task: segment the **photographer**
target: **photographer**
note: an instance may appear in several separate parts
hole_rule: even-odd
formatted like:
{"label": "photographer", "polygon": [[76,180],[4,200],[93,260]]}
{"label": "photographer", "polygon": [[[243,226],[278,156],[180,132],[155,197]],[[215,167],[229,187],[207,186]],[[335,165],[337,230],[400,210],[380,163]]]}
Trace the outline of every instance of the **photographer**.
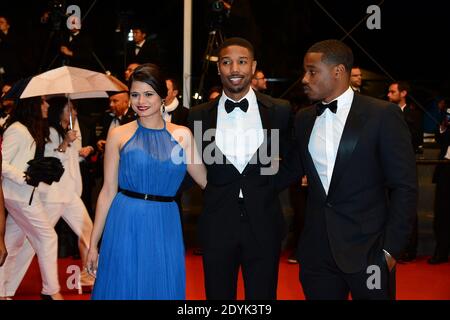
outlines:
{"label": "photographer", "polygon": [[62,41],[59,47],[59,53],[61,56],[61,64],[64,65],[93,70],[95,65],[92,54],[93,50],[93,42],[90,36],[81,30],[82,27],[81,22],[79,17],[74,16],[70,24],[69,32],[63,32]]}

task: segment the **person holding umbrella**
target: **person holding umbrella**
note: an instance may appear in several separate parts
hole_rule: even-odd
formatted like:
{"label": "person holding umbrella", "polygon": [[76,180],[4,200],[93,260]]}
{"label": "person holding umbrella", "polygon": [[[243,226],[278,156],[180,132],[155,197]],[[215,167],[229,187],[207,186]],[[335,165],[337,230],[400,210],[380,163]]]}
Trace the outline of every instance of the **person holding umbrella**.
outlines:
{"label": "person holding umbrella", "polygon": [[39,192],[43,184],[24,173],[28,166],[27,162],[44,154],[45,144],[48,140],[49,134],[48,128],[45,123],[45,118],[47,118],[49,105],[43,97],[33,97],[19,100],[8,122],[10,123],[3,134],[2,151],[2,185],[4,193],[5,206],[9,213],[6,222],[5,242],[9,253],[4,265],[0,270],[0,297],[6,298],[12,295],[8,290],[8,283],[14,276],[12,272],[15,268],[16,259],[26,237],[36,251],[42,279],[42,289],[41,294],[43,298],[58,300],[63,299],[60,290],[57,268],[57,235],[46,211],[39,197],[35,196],[30,203],[30,198],[35,187]]}
{"label": "person holding umbrella", "polygon": [[[79,163],[79,156],[82,151],[81,144],[76,143],[80,138],[80,133],[69,127],[70,117],[77,120],[77,114],[76,109],[70,101],[63,97],[49,98],[50,107],[48,120],[50,129],[50,138],[45,147],[45,155],[59,158],[63,163],[65,171],[59,182],[51,184],[48,191],[42,194],[41,199],[55,225],[61,216],[78,237],[79,241],[78,245],[83,266],[85,264],[93,225],[87,209],[82,201],[81,196],[83,187],[82,182],[82,178]],[[93,286],[93,279],[85,272],[81,274],[81,285]]]}
{"label": "person holding umbrella", "polygon": [[[74,120],[76,116],[76,110],[65,97],[55,97],[48,100],[50,106],[48,111],[49,137],[44,153],[45,157],[54,157],[60,159],[65,169],[59,181],[53,183],[47,187],[41,186],[38,194],[53,227],[62,217],[79,238],[79,247],[83,265],[86,259],[92,228],[92,222],[86,208],[81,199],[82,183],[80,169],[78,163],[79,151],[74,143],[78,138],[78,132],[69,128],[69,118],[71,113]],[[27,239],[22,239],[23,245],[17,254],[15,266],[7,287],[8,296],[13,296],[25,275],[35,253],[32,246]],[[93,285],[95,279],[84,271],[81,275],[79,284],[84,287],[89,287]]]}

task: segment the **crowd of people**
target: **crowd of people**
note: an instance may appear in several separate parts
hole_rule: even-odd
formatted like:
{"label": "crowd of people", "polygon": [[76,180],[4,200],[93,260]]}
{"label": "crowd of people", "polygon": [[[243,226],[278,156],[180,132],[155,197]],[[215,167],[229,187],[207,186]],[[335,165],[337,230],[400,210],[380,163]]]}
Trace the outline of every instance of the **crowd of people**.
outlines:
{"label": "crowd of people", "polygon": [[[307,299],[366,299],[395,299],[396,263],[415,260],[417,252],[418,223],[417,208],[418,190],[415,155],[423,151],[423,113],[408,100],[410,86],[402,80],[389,85],[386,101],[364,95],[361,69],[354,65],[352,49],[339,40],[327,40],[314,43],[303,56],[302,98],[289,101],[266,95],[267,78],[257,64],[253,44],[242,38],[227,38],[218,49],[218,70],[221,86],[211,88],[207,102],[189,109],[177,100],[181,93],[176,77],[165,77],[158,49],[149,38],[145,26],[133,29],[134,43],[127,52],[127,67],[122,78],[129,83],[129,90],[110,93],[109,107],[100,121],[101,132],[96,135],[95,122],[78,114],[76,104],[62,97],[41,96],[19,99],[6,93],[15,90],[13,82],[4,83],[2,90],[2,183],[0,190],[0,299],[12,299],[36,253],[42,279],[42,299],[63,299],[57,273],[58,241],[55,226],[62,217],[76,236],[83,270],[79,285],[93,287],[92,299],[185,299],[186,274],[181,194],[196,183],[203,190],[202,207],[198,228],[207,299],[236,299],[238,272],[242,271],[246,299],[276,299],[280,255],[287,230],[278,193],[289,187],[296,216],[294,251],[289,261],[301,264],[300,280]],[[429,264],[447,262],[450,248],[448,194],[450,165],[442,163],[436,170],[435,229],[437,244]],[[87,66],[89,40],[78,27],[71,29],[65,43],[60,44],[59,65]],[[64,168],[60,177],[50,183],[27,173],[30,160],[56,158]],[[441,147],[440,159],[450,159],[447,108],[447,100],[443,99],[441,122],[436,133]],[[380,267],[381,287],[374,291],[367,285],[368,269],[374,265]],[[94,171],[102,184],[98,198],[93,199]],[[8,35],[8,19],[0,16],[2,38]],[[15,64],[11,62],[4,71],[12,75]]]}

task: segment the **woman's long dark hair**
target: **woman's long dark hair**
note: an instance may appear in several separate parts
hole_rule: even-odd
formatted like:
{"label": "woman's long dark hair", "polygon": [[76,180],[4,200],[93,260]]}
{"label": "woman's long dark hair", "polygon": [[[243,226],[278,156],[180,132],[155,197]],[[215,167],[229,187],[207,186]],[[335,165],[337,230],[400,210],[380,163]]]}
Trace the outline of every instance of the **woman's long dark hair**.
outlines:
{"label": "woman's long dark hair", "polygon": [[42,112],[41,108],[42,98],[40,97],[33,97],[31,98],[19,99],[17,104],[12,113],[10,118],[9,118],[5,127],[8,128],[10,124],[11,124],[17,121],[24,125],[26,127],[36,143],[36,147],[41,149],[45,147],[45,143],[49,140],[49,130],[47,120],[42,117]]}
{"label": "woman's long dark hair", "polygon": [[64,129],[61,125],[61,118],[64,111],[64,109],[68,102],[68,99],[64,97],[53,97],[55,98],[51,98],[48,102],[50,106],[49,108],[48,115],[48,123],[49,127],[53,127],[58,133],[61,138],[64,138],[66,133],[66,129]]}

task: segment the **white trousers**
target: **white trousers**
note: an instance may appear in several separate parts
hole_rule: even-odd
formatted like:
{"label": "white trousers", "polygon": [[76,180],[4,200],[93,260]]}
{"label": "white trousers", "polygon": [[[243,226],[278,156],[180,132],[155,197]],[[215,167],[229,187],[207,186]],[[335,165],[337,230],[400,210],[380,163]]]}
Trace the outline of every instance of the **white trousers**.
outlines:
{"label": "white trousers", "polygon": [[5,199],[5,206],[9,213],[6,221],[5,240],[6,247],[8,251],[8,256],[3,267],[0,270],[0,296],[11,296],[7,289],[9,283],[15,276],[15,271],[22,262],[21,254],[26,238],[28,245],[37,253],[42,282],[42,294],[51,295],[60,291],[57,266],[57,235],[46,211],[36,192],[31,205],[27,202]]}
{"label": "white trousers", "polygon": [[[61,217],[63,218],[78,237],[85,247],[88,248],[92,231],[93,225],[86,208],[79,196],[74,195],[70,203],[43,203],[48,215],[50,223],[54,227]],[[16,291],[24,277],[34,256],[35,252],[29,242],[25,239],[19,253],[18,253],[15,267],[6,286],[6,290],[7,296],[14,296]]]}

